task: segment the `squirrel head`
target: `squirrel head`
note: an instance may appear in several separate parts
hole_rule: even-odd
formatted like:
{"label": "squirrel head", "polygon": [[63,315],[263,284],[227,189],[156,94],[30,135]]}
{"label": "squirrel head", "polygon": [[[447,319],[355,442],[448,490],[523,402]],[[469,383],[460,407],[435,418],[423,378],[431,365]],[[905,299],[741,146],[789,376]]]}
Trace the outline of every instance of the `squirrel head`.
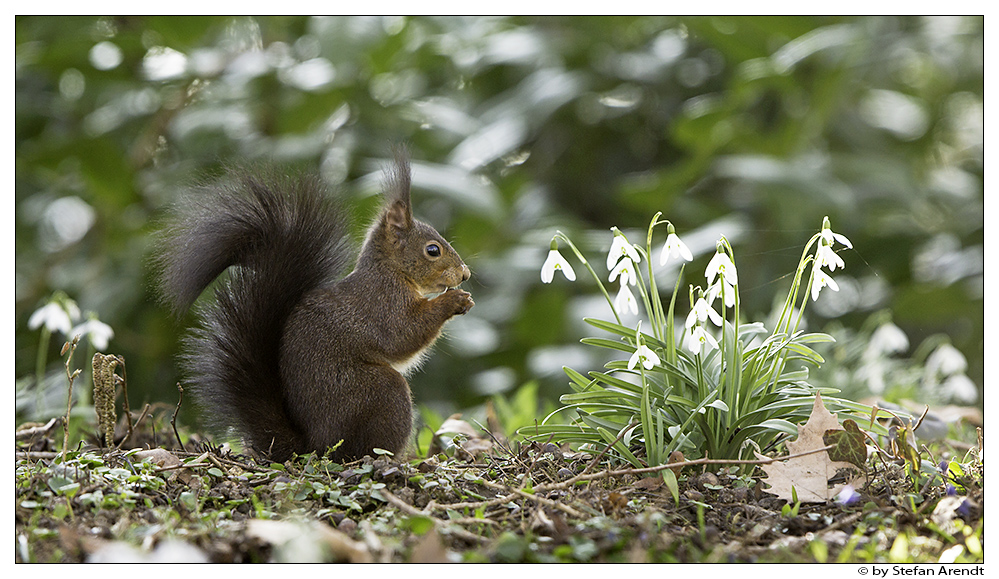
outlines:
{"label": "squirrel head", "polygon": [[376,221],[369,230],[361,254],[361,260],[377,267],[386,268],[402,276],[423,295],[439,293],[458,286],[470,278],[470,270],[451,246],[432,226],[413,218],[410,199],[411,171],[408,159],[404,151],[396,151],[394,167],[389,173],[384,191],[385,203]]}

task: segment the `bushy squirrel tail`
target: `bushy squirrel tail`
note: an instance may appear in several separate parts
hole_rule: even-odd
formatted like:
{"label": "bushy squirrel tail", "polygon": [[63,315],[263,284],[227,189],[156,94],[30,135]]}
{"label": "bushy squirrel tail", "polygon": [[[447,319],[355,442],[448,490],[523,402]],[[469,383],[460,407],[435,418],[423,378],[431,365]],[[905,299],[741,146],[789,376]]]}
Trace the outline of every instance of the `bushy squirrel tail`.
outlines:
{"label": "bushy squirrel tail", "polygon": [[215,287],[215,301],[200,307],[200,325],[186,337],[182,366],[209,427],[225,435],[237,434],[256,451],[281,461],[302,449],[302,431],[288,416],[282,394],[279,359],[282,331],[290,312],[308,291],[334,283],[344,274],[354,253],[350,247],[346,222],[341,207],[316,177],[252,176],[240,170],[224,183],[202,188],[179,206],[175,221],[166,230],[155,260],[159,268],[161,295],[177,314],[183,314],[217,277],[232,266],[228,278]]}

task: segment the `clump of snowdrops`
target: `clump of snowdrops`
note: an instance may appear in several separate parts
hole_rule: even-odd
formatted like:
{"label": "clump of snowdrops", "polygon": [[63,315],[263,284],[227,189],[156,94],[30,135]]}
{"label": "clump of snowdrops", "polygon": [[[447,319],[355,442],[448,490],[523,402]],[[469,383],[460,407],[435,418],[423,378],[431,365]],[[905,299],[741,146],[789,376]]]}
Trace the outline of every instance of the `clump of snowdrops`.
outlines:
{"label": "clump of snowdrops", "polygon": [[[562,406],[539,425],[520,430],[531,439],[574,443],[582,448],[603,449],[609,445],[609,456],[639,467],[665,464],[673,451],[682,451],[687,458],[749,459],[755,450],[770,451],[780,441],[797,435],[797,424],[806,421],[818,392],[831,412],[839,412],[839,418],[871,419],[871,407],[835,397],[838,390],[808,383],[808,368],[825,362],[810,346],[833,339],[825,333],[804,332],[802,321],[808,305],[826,289],[839,291],[832,273],[846,264],[838,252],[853,246],[845,236],[832,231],[828,217],[806,243],[774,328],[740,319],[739,277],[734,249],[723,235],[704,273],[704,281],[680,290],[686,264],[694,258],[672,224],[657,214],[650,223],[644,245],[633,243],[616,227],[607,259],[608,282],[619,285],[614,298],[591,264],[565,234],[556,232],[541,272],[542,282],[551,283],[558,271],[571,282],[577,277],[571,263],[559,252],[560,243],[566,245],[596,281],[610,308],[615,321],[588,318],[584,321],[612,337],[583,338],[585,345],[622,352],[601,371],[579,372],[565,366],[572,392],[561,397]],[[675,259],[683,264],[666,303],[656,281],[653,260],[663,267]],[[657,227],[665,225],[667,236],[662,248],[653,254],[653,240]],[[677,302],[689,302],[689,311],[683,319],[676,316]],[[639,318],[633,326],[622,324],[622,317]],[[663,469],[663,477],[672,478],[672,473]]]}

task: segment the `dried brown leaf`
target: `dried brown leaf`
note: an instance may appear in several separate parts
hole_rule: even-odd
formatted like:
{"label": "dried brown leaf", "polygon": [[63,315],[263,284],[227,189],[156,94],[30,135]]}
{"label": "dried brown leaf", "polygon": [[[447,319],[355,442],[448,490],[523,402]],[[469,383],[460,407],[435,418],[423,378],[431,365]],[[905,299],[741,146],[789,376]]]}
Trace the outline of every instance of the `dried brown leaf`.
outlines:
{"label": "dried brown leaf", "polygon": [[[794,500],[795,493],[800,502],[824,502],[836,496],[847,484],[857,487],[865,483],[867,478],[858,471],[857,467],[847,462],[831,460],[827,452],[823,451],[760,466],[768,476],[762,481],[770,485],[764,491],[788,501]],[[794,455],[827,447],[822,437],[830,430],[844,430],[835,416],[827,411],[821,400],[821,396],[817,394],[810,417],[806,423],[798,427],[798,438],[787,443],[789,453]],[[829,480],[844,472],[854,473],[845,483],[829,485]],[[756,452],[758,458],[762,460],[768,458]]]}

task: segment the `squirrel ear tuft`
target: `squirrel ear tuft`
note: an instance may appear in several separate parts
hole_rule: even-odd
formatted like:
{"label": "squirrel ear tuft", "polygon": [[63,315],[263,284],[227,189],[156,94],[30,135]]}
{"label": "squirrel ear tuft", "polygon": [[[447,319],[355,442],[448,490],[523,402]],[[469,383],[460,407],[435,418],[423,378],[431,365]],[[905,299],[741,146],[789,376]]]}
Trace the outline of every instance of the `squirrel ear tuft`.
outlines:
{"label": "squirrel ear tuft", "polygon": [[385,225],[392,230],[400,233],[411,228],[413,220],[412,216],[410,195],[411,183],[411,170],[408,153],[404,147],[400,146],[394,149],[394,163],[391,169],[387,172],[384,193],[386,205],[383,215]]}

